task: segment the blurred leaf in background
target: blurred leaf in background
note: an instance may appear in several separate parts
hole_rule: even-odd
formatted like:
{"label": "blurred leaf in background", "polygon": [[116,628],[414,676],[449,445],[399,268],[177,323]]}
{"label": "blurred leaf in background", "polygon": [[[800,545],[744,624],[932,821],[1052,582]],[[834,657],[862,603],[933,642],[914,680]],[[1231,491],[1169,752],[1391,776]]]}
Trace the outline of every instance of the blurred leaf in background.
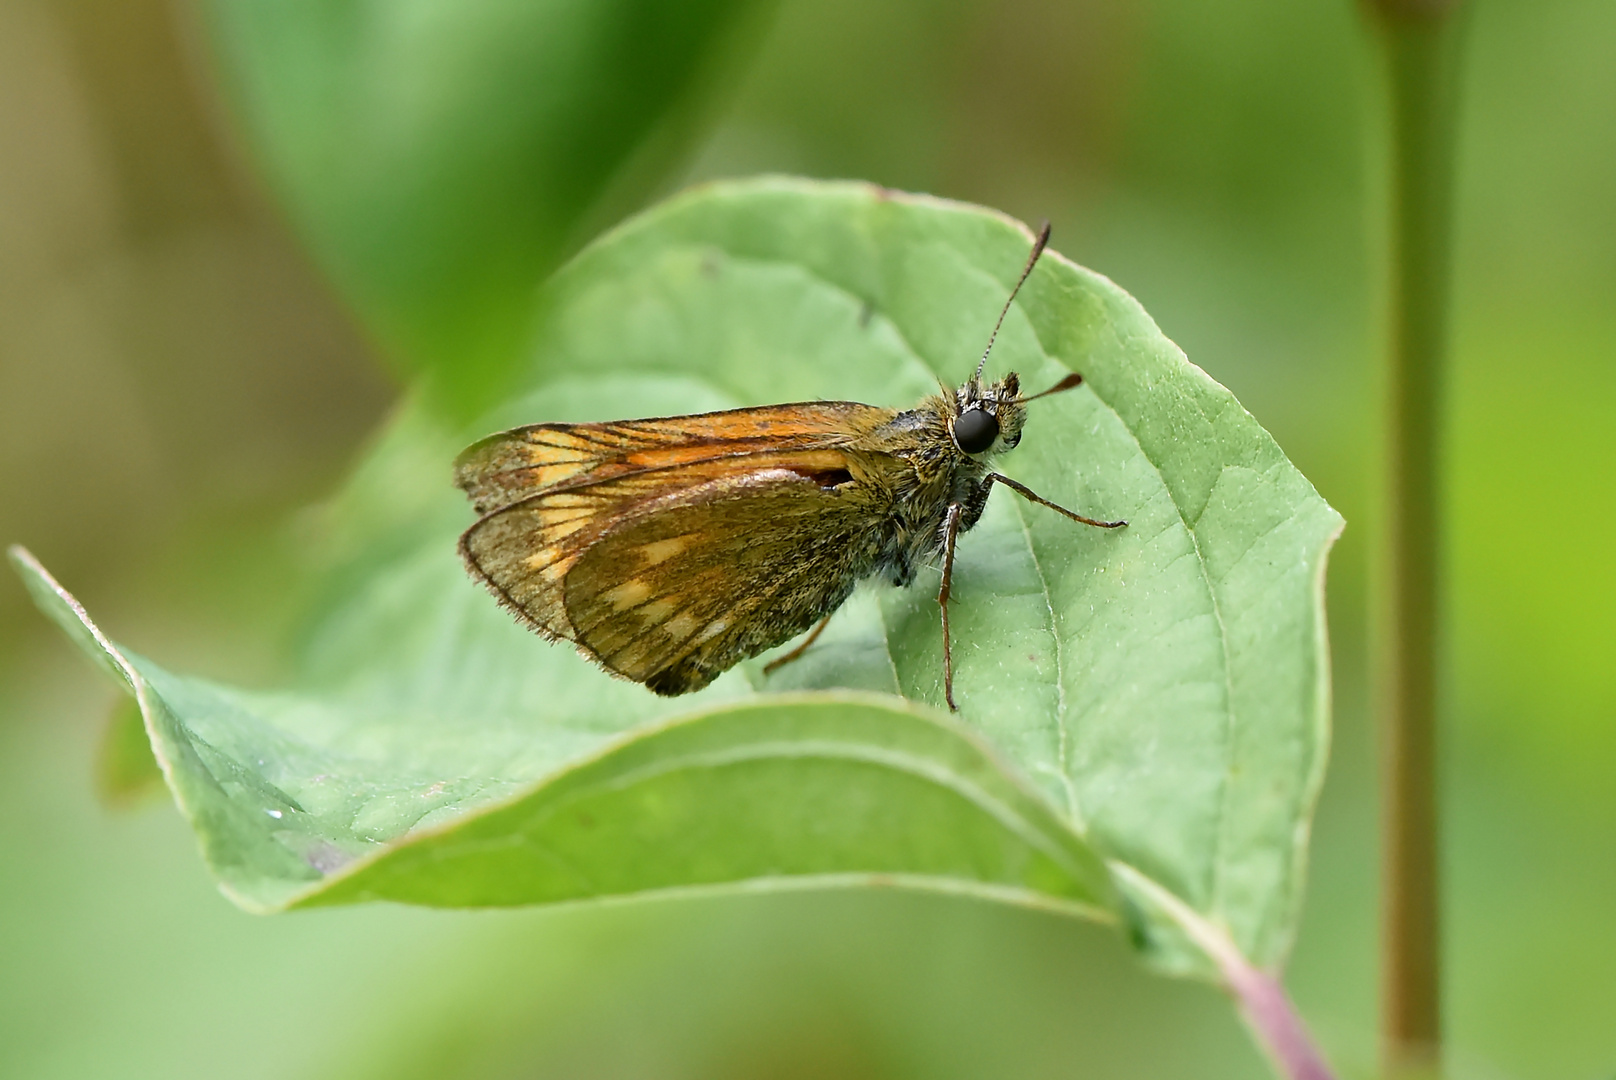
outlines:
{"label": "blurred leaf in background", "polygon": [[534,289],[564,256],[633,203],[691,134],[726,56],[748,42],[768,4],[747,0],[572,0],[369,3],[359,0],[203,0],[219,73],[272,182],[320,261],[378,335],[385,353],[463,412],[485,406],[528,334]]}
{"label": "blurred leaf in background", "polygon": [[[467,1075],[754,1075],[761,1060],[850,1075],[1265,1075],[1225,1004],[1207,991],[1141,976],[1105,935],[1035,916],[934,899],[870,895],[472,918],[374,907],[268,921],[242,917],[212,893],[179,819],[164,809],[108,818],[94,803],[91,761],[110,695],[47,635],[12,585],[0,590],[0,788],[10,826],[0,837],[8,887],[0,898],[0,1071],[32,1076],[202,1075],[230,1060],[237,1076],[437,1075],[462,1062]],[[785,2],[691,168],[663,184],[769,170],[864,178],[1053,218],[1063,250],[1126,286],[1194,360],[1235,391],[1353,526],[1339,549],[1330,583],[1339,731],[1291,985],[1329,1050],[1362,1073],[1373,1059],[1373,800],[1361,648],[1376,347],[1377,138],[1372,73],[1351,4],[850,2]],[[220,677],[266,679],[264,644],[285,618],[293,559],[271,522],[328,487],[389,396],[354,332],[208,126],[216,108],[163,4],[5,2],[0,15],[0,523],[79,589],[120,637]],[[1616,70],[1607,61],[1616,10],[1596,0],[1527,5],[1475,5],[1465,92],[1451,436],[1451,756],[1446,772],[1454,1076],[1601,1076],[1616,1068],[1616,941],[1605,926],[1615,893],[1616,686],[1610,662],[1616,594],[1608,552],[1616,383],[1616,202]]]}

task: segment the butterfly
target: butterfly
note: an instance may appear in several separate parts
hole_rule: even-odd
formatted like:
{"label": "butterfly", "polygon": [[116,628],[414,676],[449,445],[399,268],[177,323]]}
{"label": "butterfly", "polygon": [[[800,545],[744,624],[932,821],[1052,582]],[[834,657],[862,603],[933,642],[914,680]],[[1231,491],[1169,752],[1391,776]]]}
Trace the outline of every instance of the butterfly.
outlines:
{"label": "butterfly", "polygon": [[991,459],[1020,443],[1028,401],[1079,386],[1082,376],[1071,374],[1043,393],[1022,397],[1015,372],[988,383],[981,374],[1005,316],[1049,240],[1045,224],[971,379],[902,411],[847,401],[802,402],[670,417],[583,424],[540,423],[490,435],[460,453],[454,474],[479,516],[458,544],[468,571],[525,625],[551,641],[567,641],[607,671],[670,697],[699,690],[734,665],[809,632],[799,645],[764,668],[766,674],[804,654],[860,581],[878,574],[899,588],[910,585],[918,567],[940,561],[944,697],[955,710],[948,610],[957,537],[976,525],[996,484],[1085,525],[1114,530],[1127,522],[1095,520],[1057,505],[991,468]]}

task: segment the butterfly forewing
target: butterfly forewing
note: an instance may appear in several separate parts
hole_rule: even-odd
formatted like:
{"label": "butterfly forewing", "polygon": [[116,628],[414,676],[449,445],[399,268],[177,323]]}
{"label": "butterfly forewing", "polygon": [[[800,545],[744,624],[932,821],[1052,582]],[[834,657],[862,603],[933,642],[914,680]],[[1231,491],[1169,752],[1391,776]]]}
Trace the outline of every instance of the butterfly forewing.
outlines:
{"label": "butterfly forewing", "polygon": [[456,463],[456,483],[469,494],[478,513],[486,513],[542,491],[591,484],[638,472],[671,468],[725,457],[841,445],[891,419],[893,411],[850,402],[816,402],[753,408],[677,417],[590,424],[541,424],[512,430],[478,441],[461,454]]}

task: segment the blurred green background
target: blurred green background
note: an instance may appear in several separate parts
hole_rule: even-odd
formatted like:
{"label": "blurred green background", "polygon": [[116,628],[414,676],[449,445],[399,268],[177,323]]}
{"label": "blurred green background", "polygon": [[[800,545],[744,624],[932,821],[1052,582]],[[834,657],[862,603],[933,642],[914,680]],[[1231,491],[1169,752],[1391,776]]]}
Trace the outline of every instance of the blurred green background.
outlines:
{"label": "blurred green background", "polygon": [[[791,1077],[1260,1077],[1266,1069],[1218,993],[1145,975],[1111,933],[1041,915],[940,898],[884,893],[669,902],[585,910],[468,915],[371,906],[262,919],[241,914],[213,890],[186,827],[161,798],[121,810],[100,805],[92,783],[98,742],[116,692],[33,613],[9,576],[0,593],[0,1073],[20,1077]],[[1350,523],[1331,570],[1337,744],[1315,834],[1309,905],[1288,980],[1302,1010],[1344,1074],[1369,1076],[1375,1056],[1375,747],[1367,706],[1367,585],[1372,578],[1384,184],[1379,74],[1363,22],[1347,0],[1009,0],[783,0],[709,90],[705,132],[659,183],[662,194],[701,179],[768,171],[869,179],[1053,220],[1057,248],[1130,289],[1192,359],[1232,388]],[[26,542],[120,639],[174,667],[256,684],[271,680],[295,600],[297,510],[330,489],[399,391],[366,338],[295,241],[224,121],[185,8],[157,0],[0,0],[0,540]],[[1616,1070],[1616,197],[1616,6],[1605,0],[1549,0],[1468,8],[1448,453],[1449,576],[1443,791],[1451,1070],[1454,1076],[1610,1078]]]}

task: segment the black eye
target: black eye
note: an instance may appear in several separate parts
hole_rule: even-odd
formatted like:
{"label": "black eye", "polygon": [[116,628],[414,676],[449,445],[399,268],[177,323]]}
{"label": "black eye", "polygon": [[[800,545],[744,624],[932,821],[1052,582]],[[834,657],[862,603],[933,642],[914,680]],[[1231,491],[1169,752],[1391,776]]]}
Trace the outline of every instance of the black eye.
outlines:
{"label": "black eye", "polygon": [[954,438],[958,447],[967,454],[979,454],[988,450],[993,444],[999,433],[999,425],[995,416],[979,408],[965,410],[957,419],[954,426]]}

